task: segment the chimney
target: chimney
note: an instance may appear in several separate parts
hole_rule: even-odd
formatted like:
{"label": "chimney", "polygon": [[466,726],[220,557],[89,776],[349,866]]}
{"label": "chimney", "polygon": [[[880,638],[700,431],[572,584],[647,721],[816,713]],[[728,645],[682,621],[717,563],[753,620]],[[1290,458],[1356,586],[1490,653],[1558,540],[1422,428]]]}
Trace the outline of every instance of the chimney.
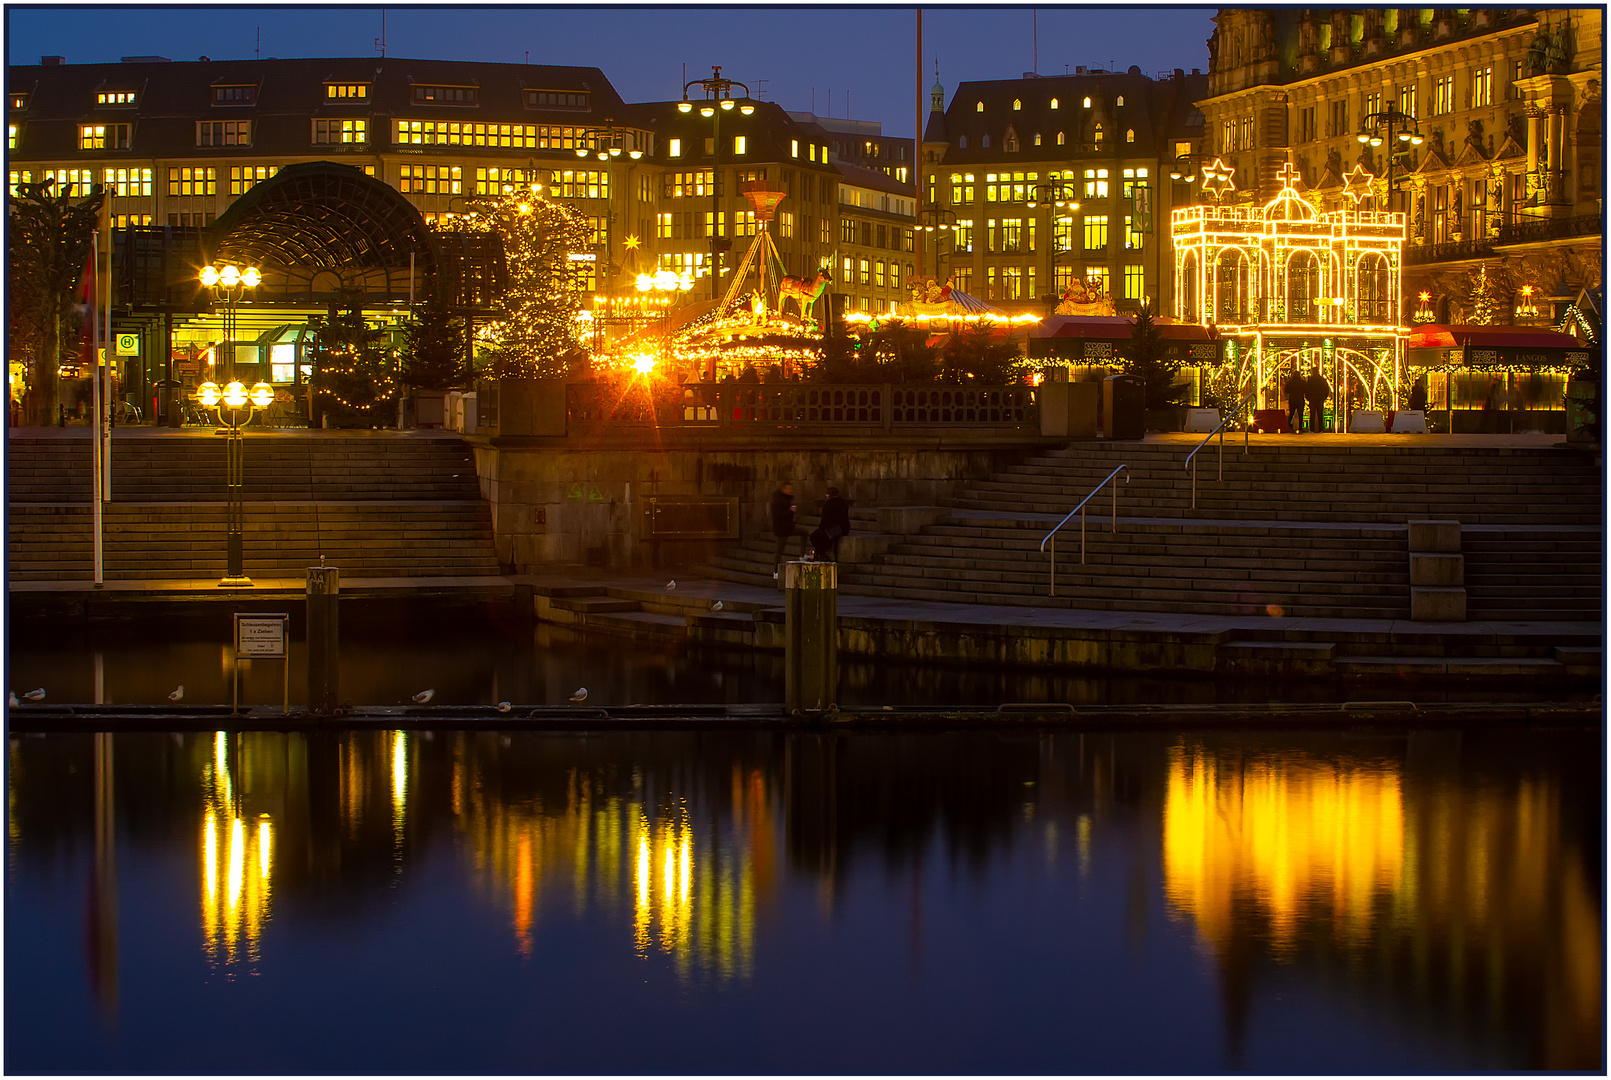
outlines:
{"label": "chimney", "polygon": [[59,66],[65,64],[65,56],[42,56],[40,62],[42,66]]}

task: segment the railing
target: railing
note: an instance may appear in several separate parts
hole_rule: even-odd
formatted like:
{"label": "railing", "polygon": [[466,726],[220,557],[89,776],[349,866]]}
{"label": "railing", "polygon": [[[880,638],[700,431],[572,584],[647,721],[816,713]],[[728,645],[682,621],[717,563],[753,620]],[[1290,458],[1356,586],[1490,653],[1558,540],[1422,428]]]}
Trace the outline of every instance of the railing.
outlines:
{"label": "railing", "polygon": [[[1081,522],[1080,532],[1081,538],[1081,564],[1084,565],[1086,553],[1085,532],[1085,508],[1089,501],[1093,498],[1121,472],[1126,472],[1125,483],[1129,483],[1127,463],[1116,468],[1101,482],[1043,538],[1040,549],[1043,553],[1049,550],[1051,559],[1049,596],[1055,597],[1055,536],[1073,517],[1076,513],[1080,514]],[[1118,484],[1113,484],[1112,518],[1110,532],[1117,534],[1117,492]]]}
{"label": "railing", "polygon": [[[1192,498],[1191,509],[1196,510],[1196,473],[1195,455],[1217,434],[1219,438],[1218,481],[1223,482],[1223,461],[1224,429],[1233,417],[1239,417],[1246,406],[1258,393],[1257,387],[1248,393],[1232,410],[1228,411],[1221,420],[1188,455],[1183,466],[1191,471],[1192,485]],[[1249,430],[1252,424],[1244,424],[1244,454],[1249,453]]]}
{"label": "railing", "polygon": [[580,382],[567,386],[567,405],[573,430],[594,424],[614,427],[651,426],[663,429],[736,429],[756,431],[804,427],[849,430],[903,430],[932,426],[1039,432],[1036,389],[1026,386],[991,387],[927,385],[782,383],[764,384],[736,383],[672,385],[650,388],[639,384],[623,392],[617,387]]}
{"label": "railing", "polygon": [[1473,240],[1455,241],[1406,247],[1403,252],[1403,261],[1407,266],[1475,258],[1492,257],[1495,240],[1488,238],[1478,238]]}
{"label": "railing", "polygon": [[1544,218],[1515,220],[1503,225],[1495,242],[1500,245],[1518,244],[1538,241],[1596,235],[1602,232],[1602,214],[1559,218]]}

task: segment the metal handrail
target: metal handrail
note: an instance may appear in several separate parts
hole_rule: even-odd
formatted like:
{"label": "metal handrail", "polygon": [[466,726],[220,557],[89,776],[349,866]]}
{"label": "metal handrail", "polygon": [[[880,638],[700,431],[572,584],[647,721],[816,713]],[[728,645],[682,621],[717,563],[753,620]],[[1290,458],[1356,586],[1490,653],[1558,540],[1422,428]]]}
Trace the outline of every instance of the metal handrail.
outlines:
{"label": "metal handrail", "polygon": [[[1196,474],[1195,456],[1215,435],[1219,434],[1219,449],[1218,480],[1223,482],[1223,463],[1224,429],[1233,417],[1237,417],[1258,392],[1259,388],[1255,387],[1237,403],[1188,455],[1182,467],[1190,469],[1192,480],[1192,496],[1191,509],[1196,510]],[[1244,454],[1249,453],[1249,429],[1251,425],[1244,425]]]}
{"label": "metal handrail", "polygon": [[[1102,481],[1044,537],[1040,547],[1041,552],[1046,552],[1050,542],[1051,572],[1049,596],[1055,596],[1055,535],[1077,513],[1081,515],[1081,565],[1085,563],[1086,546],[1085,541],[1085,506],[1102,488],[1108,484],[1121,472],[1126,472],[1125,481],[1126,486],[1129,481],[1127,464],[1122,464],[1116,468]],[[1117,484],[1113,485],[1113,494],[1111,532],[1117,534]]]}

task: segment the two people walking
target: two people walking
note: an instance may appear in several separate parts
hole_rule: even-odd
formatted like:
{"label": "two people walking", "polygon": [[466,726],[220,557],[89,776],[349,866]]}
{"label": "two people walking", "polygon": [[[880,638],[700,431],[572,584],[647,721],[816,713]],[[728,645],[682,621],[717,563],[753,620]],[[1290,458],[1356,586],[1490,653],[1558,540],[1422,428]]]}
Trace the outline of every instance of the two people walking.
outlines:
{"label": "two people walking", "polygon": [[806,558],[808,540],[812,548],[812,557],[819,561],[837,561],[839,542],[850,530],[849,506],[837,487],[829,486],[820,516],[819,528],[809,534],[795,523],[798,507],[792,483],[784,482],[772,495],[769,506],[770,523],[775,540],[774,555],[774,578],[778,578],[789,541],[797,537],[800,541],[800,558]]}
{"label": "two people walking", "polygon": [[1310,368],[1306,374],[1291,370],[1282,383],[1283,394],[1288,404],[1287,420],[1289,429],[1294,432],[1304,431],[1304,408],[1307,403],[1309,411],[1309,430],[1313,432],[1323,431],[1324,406],[1331,393],[1331,385],[1317,369]]}

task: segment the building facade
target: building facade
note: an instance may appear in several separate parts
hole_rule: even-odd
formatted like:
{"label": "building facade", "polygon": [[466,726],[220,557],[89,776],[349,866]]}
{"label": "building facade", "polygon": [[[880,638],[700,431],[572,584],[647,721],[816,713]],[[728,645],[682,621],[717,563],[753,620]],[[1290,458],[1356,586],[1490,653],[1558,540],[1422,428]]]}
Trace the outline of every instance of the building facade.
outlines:
{"label": "building facade", "polygon": [[1126,73],[1081,69],[1073,75],[961,83],[947,106],[939,83],[934,86],[922,145],[923,206],[955,229],[938,234],[923,273],[1009,310],[1043,314],[1076,283],[1111,298],[1117,311],[1133,311],[1150,302],[1158,310],[1169,305],[1174,275],[1167,255],[1169,210],[1190,197],[1190,188],[1167,179],[1177,159],[1199,153],[1204,131],[1194,101],[1206,93],[1207,76],[1177,70],[1168,78],[1152,79],[1133,67]]}
{"label": "building facade", "polygon": [[1403,212],[1408,228],[1401,321],[1553,322],[1582,291],[1600,287],[1602,164],[1602,12],[1579,9],[1222,9],[1216,18],[1207,95],[1200,101],[1210,151],[1231,168],[1237,197],[1260,204],[1278,194],[1281,170],[1290,162],[1301,176],[1301,188],[1327,210],[1353,209]]}

